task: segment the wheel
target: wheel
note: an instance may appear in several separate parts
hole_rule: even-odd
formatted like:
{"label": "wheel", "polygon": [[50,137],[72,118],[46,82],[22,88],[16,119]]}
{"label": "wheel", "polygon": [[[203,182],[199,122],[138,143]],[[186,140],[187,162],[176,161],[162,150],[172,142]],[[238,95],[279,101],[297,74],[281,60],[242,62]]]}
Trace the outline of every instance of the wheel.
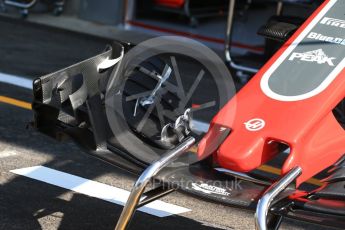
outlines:
{"label": "wheel", "polygon": [[208,128],[208,124],[220,108],[225,104],[235,91],[230,74],[224,63],[210,50],[204,46],[188,39],[188,42],[165,38],[156,38],[143,43],[132,49],[123,59],[111,78],[106,97],[106,104],[108,120],[113,133],[112,144],[119,145],[121,149],[126,151],[133,157],[146,163],[150,163],[158,158],[169,149],[175,147],[176,143],[167,143],[162,141],[162,131],[167,125],[172,124],[189,109],[191,113],[191,130],[189,134],[200,140]]}

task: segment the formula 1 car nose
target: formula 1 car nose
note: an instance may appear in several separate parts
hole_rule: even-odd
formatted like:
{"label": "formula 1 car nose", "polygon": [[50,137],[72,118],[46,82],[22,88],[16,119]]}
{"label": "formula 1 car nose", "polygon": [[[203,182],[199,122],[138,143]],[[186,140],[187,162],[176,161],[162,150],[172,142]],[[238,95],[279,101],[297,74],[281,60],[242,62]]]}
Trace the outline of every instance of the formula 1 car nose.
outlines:
{"label": "formula 1 car nose", "polygon": [[[316,33],[323,33],[327,31],[334,37],[338,37],[341,32],[334,27],[330,27],[323,23],[322,19],[327,17],[342,16],[341,6],[345,4],[340,1],[331,1],[310,18],[283,47],[271,59],[254,77],[217,115],[213,120],[214,124],[220,125],[231,129],[231,133],[214,153],[219,164],[226,168],[243,172],[247,172],[255,169],[273,158],[277,152],[275,143],[281,143],[290,147],[291,151],[282,168],[283,175],[293,168],[302,167],[302,172],[296,181],[298,186],[327,167],[333,164],[342,156],[345,151],[343,144],[345,140],[345,132],[334,116],[332,110],[342,101],[345,91],[344,71],[345,61],[345,46],[326,38],[321,42],[314,43],[322,38],[311,36]],[[212,143],[212,140],[206,140],[200,143]],[[198,155],[204,155],[201,149]],[[212,138],[206,134],[206,138]]]}

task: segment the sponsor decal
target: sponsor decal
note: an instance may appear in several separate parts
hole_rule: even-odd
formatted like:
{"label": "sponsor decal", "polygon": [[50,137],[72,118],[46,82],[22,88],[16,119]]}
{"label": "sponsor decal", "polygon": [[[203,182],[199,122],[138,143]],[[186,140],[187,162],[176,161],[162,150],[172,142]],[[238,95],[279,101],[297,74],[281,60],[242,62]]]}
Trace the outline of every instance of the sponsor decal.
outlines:
{"label": "sponsor decal", "polygon": [[307,38],[308,38],[312,39],[326,42],[330,43],[344,45],[345,47],[345,39],[343,38],[327,36],[319,33],[312,32],[308,34]]}
{"label": "sponsor decal", "polygon": [[227,128],[225,127],[220,127],[219,131],[222,132],[227,130]]}
{"label": "sponsor decal", "polygon": [[336,18],[325,17],[321,20],[320,24],[322,24],[335,27],[341,28],[345,28],[345,20],[336,19]]}
{"label": "sponsor decal", "polygon": [[[342,29],[334,26],[342,27],[342,21],[330,20],[336,18],[343,18],[344,13],[343,6],[344,1],[331,0],[327,3],[309,24],[298,34],[296,38],[278,58],[273,63],[263,75],[261,79],[260,86],[265,95],[273,99],[280,101],[287,101],[291,102],[304,100],[315,96],[326,90],[329,86],[339,75],[344,68],[345,62],[345,58],[341,53],[343,48],[339,46],[345,46],[345,36]],[[309,49],[313,51],[321,48],[331,58],[336,56],[336,60],[332,59],[318,59],[304,55],[300,58],[305,61],[309,58],[314,61],[321,63],[325,60],[325,64],[313,64],[313,66],[294,66],[295,62],[289,61],[289,58],[297,59],[299,57],[292,56],[294,52],[298,52],[302,53],[308,51],[306,47],[314,47]],[[294,67],[298,68],[294,75],[294,81],[286,81],[286,77],[289,77],[289,71]],[[309,81],[304,77],[313,76],[313,80]],[[322,56],[316,53],[315,56]],[[331,26],[335,28],[333,30]],[[317,82],[320,84],[315,84]]]}
{"label": "sponsor decal", "polygon": [[247,130],[252,131],[258,131],[264,128],[265,126],[265,121],[263,119],[255,118],[256,119],[252,119],[244,123],[245,126]]}
{"label": "sponsor decal", "polygon": [[322,49],[317,49],[317,50],[300,53],[296,52],[292,53],[292,54],[288,60],[293,61],[297,59],[298,60],[308,62],[315,62],[321,65],[322,64],[327,64],[330,66],[334,66],[333,60],[337,59],[336,58],[327,56]]}
{"label": "sponsor decal", "polygon": [[214,194],[226,196],[230,196],[228,195],[232,194],[225,189],[203,183],[202,184],[192,183],[192,187],[194,190],[202,192],[206,194]]}

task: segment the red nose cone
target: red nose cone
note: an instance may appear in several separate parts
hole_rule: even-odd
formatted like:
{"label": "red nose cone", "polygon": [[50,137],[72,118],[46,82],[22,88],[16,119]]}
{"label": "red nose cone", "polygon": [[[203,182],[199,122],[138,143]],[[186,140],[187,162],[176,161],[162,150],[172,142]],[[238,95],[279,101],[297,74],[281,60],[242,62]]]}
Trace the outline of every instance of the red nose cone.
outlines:
{"label": "red nose cone", "polygon": [[252,170],[259,166],[261,163],[261,157],[255,159],[255,157],[262,153],[264,145],[264,139],[258,139],[250,143],[240,143],[232,141],[230,136],[221,146],[217,153],[217,158],[222,167],[227,168],[238,171],[245,172]]}

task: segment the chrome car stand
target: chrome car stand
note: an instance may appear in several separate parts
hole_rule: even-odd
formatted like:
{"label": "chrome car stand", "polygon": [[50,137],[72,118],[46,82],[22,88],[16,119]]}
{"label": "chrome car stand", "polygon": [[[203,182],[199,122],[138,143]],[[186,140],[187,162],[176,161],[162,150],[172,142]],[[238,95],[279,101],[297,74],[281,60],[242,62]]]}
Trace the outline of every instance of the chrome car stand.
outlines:
{"label": "chrome car stand", "polygon": [[267,189],[264,194],[259,201],[257,205],[255,216],[255,224],[257,230],[265,230],[269,229],[273,227],[273,229],[278,229],[281,222],[281,217],[275,220],[275,226],[272,226],[268,227],[268,214],[270,210],[272,204],[277,201],[290,195],[290,193],[284,194],[284,196],[277,199],[280,194],[291,184],[293,183],[298,176],[302,173],[302,169],[300,167],[296,167],[291,170],[278,181],[276,182]]}
{"label": "chrome car stand", "polygon": [[[134,185],[131,191],[130,195],[126,204],[123,210],[116,226],[115,230],[125,230],[129,224],[130,221],[136,209],[137,209],[176,190],[174,188],[168,189],[161,187],[159,187],[145,193],[144,192],[145,189],[151,180],[163,169],[170,165],[174,161],[182,155],[195,144],[195,139],[192,137],[187,137],[182,143],[172,150],[168,152],[159,159],[153,163],[143,172]],[[141,200],[143,193],[145,194],[145,198]]]}
{"label": "chrome car stand", "polygon": [[[118,221],[115,230],[126,230],[136,210],[141,207],[147,204],[167,195],[176,190],[175,188],[168,188],[161,186],[144,193],[145,189],[149,183],[157,174],[167,167],[178,158],[180,157],[194,145],[195,141],[194,137],[188,137],[179,145],[174,149],[168,152],[152,164],[143,172],[134,185],[131,191],[130,195]],[[302,170],[299,166],[291,170],[279,180],[270,186],[268,188],[258,202],[255,215],[255,226],[257,230],[278,229],[282,221],[283,217],[274,215],[269,219],[269,213],[273,205],[292,194],[292,193],[297,190],[293,189],[286,190],[302,172]],[[142,199],[141,197],[146,197]]]}

